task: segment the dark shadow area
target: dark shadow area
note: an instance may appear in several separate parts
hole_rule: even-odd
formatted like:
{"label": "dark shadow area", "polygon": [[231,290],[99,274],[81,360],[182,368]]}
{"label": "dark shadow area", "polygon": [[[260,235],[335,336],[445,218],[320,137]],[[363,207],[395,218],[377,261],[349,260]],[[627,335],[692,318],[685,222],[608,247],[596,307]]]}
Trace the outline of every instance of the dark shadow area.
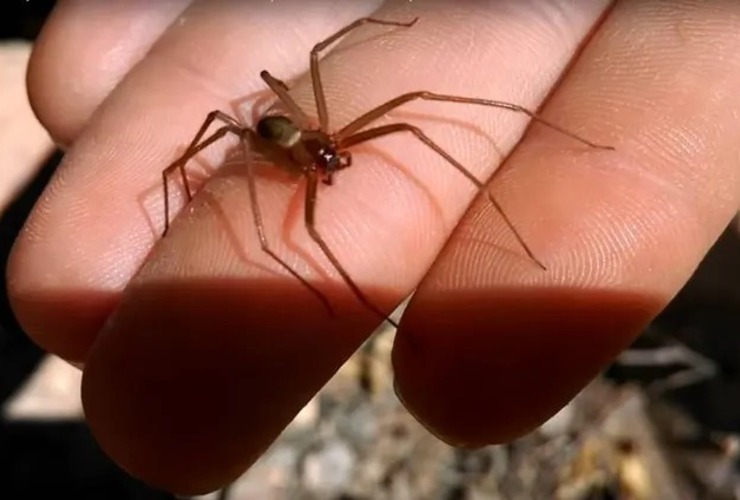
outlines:
{"label": "dark shadow area", "polygon": [[[118,309],[115,323],[98,338],[86,363],[83,390],[87,418],[103,448],[126,468],[151,484],[180,488],[186,492],[205,492],[237,478],[246,466],[255,462],[307,402],[323,386],[381,322],[361,305],[342,283],[335,283],[327,292],[338,314],[333,317],[290,276],[283,279],[251,279],[215,276],[132,283]],[[372,297],[390,297],[389,291],[366,289]],[[48,296],[39,299],[51,305],[55,296]]]}
{"label": "dark shadow area", "polygon": [[12,0],[0,4],[0,40],[9,39],[15,39],[34,40],[38,34],[49,12],[55,4],[55,0]]}
{"label": "dark shadow area", "polygon": [[0,480],[4,498],[60,498],[65,497],[77,499],[165,500],[175,498],[170,494],[154,490],[133,479],[103,455],[84,423],[79,421],[23,421],[23,422],[0,422]]}
{"label": "dark shadow area", "polygon": [[396,381],[407,407],[437,435],[452,443],[475,447],[508,442],[530,432],[561,408],[608,366],[619,353],[633,341],[660,307],[660,298],[629,290],[589,289],[566,287],[528,287],[524,286],[451,292],[447,290],[416,296],[412,315],[405,316],[394,344],[393,365]]}

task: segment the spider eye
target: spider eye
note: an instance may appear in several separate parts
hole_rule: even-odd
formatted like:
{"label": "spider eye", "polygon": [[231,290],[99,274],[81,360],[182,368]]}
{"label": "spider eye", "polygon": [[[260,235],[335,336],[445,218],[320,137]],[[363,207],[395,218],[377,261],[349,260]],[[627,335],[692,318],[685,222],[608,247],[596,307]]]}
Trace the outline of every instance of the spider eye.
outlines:
{"label": "spider eye", "polygon": [[256,127],[257,132],[260,137],[268,141],[285,147],[289,147],[296,143],[300,137],[300,131],[289,118],[282,116],[268,116],[259,120]]}

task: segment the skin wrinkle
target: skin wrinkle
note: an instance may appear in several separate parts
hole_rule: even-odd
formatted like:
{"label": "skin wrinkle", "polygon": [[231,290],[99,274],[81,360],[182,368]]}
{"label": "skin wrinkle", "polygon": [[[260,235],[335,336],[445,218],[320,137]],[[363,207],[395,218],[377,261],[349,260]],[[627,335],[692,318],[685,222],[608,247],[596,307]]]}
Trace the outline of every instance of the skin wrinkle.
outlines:
{"label": "skin wrinkle", "polygon": [[[599,164],[580,166],[582,170],[576,179],[568,175],[572,168],[560,168],[553,170],[546,184],[552,187],[553,191],[570,189],[576,192],[585,191],[589,184],[614,186],[614,193],[604,200],[591,200],[587,194],[581,200],[583,215],[570,223],[563,221],[568,215],[567,203],[561,213],[555,212],[562,204],[555,201],[543,200],[548,208],[551,217],[544,223],[549,226],[562,228],[557,235],[548,239],[551,248],[565,248],[564,262],[546,273],[535,273],[527,283],[540,286],[549,283],[576,283],[580,286],[591,286],[631,282],[644,273],[636,269],[634,273],[624,269],[625,274],[617,270],[621,263],[630,262],[627,255],[616,252],[624,238],[623,231],[635,231],[635,226],[629,222],[633,213],[636,220],[646,225],[650,223],[650,228],[640,240],[642,250],[656,246],[658,234],[674,233],[673,226],[664,223],[680,216],[686,234],[692,234],[696,231],[705,232],[695,220],[687,216],[693,212],[693,202],[686,198],[686,193],[678,190],[652,170],[636,166],[634,162],[615,158],[610,161]],[[499,266],[483,265],[476,259],[478,267],[491,270],[492,274],[486,274],[486,279],[505,282],[522,280],[517,274],[495,278]],[[645,194],[654,191],[661,193],[660,199],[665,200],[660,211],[654,212],[655,196],[646,199]],[[482,232],[478,237],[484,238],[489,224],[484,224],[487,218],[481,217],[473,229]],[[652,219],[644,214],[662,213],[666,215]],[[624,222],[615,228],[613,223],[605,225],[617,219]],[[637,191],[628,187],[633,184],[640,186]],[[612,259],[606,259],[603,255],[612,255]],[[559,165],[569,165],[563,161]]]}
{"label": "skin wrinkle", "polygon": [[[685,153],[690,152],[685,147],[679,148],[674,148],[656,147],[668,135],[675,135],[677,130],[685,127],[683,125],[673,126],[668,121],[665,130],[658,129],[645,131],[645,135],[641,138],[642,146],[645,151],[655,151],[665,159],[667,165],[682,157]],[[685,180],[680,180],[678,189],[683,192],[687,186],[691,186],[704,181],[707,177],[705,172],[692,166],[691,168],[683,170],[687,174]],[[706,73],[703,69],[692,72],[695,75]],[[675,84],[666,82],[665,87],[676,87]],[[635,94],[634,90],[626,90],[623,94]],[[699,168],[707,162],[699,162]],[[697,113],[700,117],[705,115],[702,113]],[[682,53],[681,60],[686,56]],[[715,119],[714,122],[722,122]],[[658,142],[650,142],[651,139]],[[673,179],[674,182],[679,179]],[[663,177],[658,175],[657,178]]]}
{"label": "skin wrinkle", "polygon": [[[660,134],[661,128],[656,127],[657,132],[645,134],[645,145],[641,148],[645,153],[657,151],[654,161],[661,167],[668,168],[678,160],[686,166],[680,170],[681,174],[668,179],[658,173],[653,175],[643,170],[642,177],[661,185],[672,192],[674,203],[680,203],[687,208],[687,215],[696,218],[701,218],[701,213],[706,213],[709,206],[718,206],[721,202],[726,201],[732,204],[731,200],[716,196],[718,194],[715,189],[715,196],[708,198],[701,197],[701,191],[714,185],[708,177],[708,169],[712,163],[713,152],[718,148],[705,144],[705,136],[693,134],[693,146],[687,146],[683,140],[675,140],[672,133]],[[711,228],[704,228],[710,231],[703,230],[703,224],[698,223],[696,229],[707,235],[715,231]],[[681,156],[676,150],[694,153],[695,160],[688,155]],[[678,125],[674,128],[666,126],[665,130],[680,129],[682,125]],[[684,134],[680,139],[688,139],[690,134]],[[698,209],[701,205],[705,205],[705,210]],[[731,190],[731,196],[736,195]]]}

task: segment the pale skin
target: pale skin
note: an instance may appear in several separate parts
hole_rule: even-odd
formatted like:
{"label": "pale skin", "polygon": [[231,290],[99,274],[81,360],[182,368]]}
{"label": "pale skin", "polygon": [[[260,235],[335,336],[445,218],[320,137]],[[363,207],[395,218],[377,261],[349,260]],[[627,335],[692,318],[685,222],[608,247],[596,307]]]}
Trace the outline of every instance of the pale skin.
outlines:
{"label": "pale skin", "polygon": [[[264,69],[294,85],[292,95],[312,112],[308,54],[312,44],[361,15],[395,19],[422,16],[413,29],[369,29],[346,40],[321,63],[332,125],[341,126],[373,106],[406,91],[423,90],[500,99],[535,108],[552,92],[540,113],[561,126],[617,149],[593,152],[543,128],[533,128],[489,185],[547,271],[527,260],[497,213],[481,197],[465,212],[476,192],[457,173],[405,136],[379,141],[376,152],[355,153],[352,166],[318,194],[317,225],[353,278],[379,306],[389,310],[418,285],[418,291],[402,320],[393,355],[398,391],[410,411],[433,432],[451,443],[477,445],[514,439],[549,417],[621,350],[682,286],[740,205],[737,141],[740,71],[739,6],[726,2],[654,8],[649,1],[620,3],[599,23],[607,2],[536,2],[503,8],[474,3],[455,9],[453,2],[341,3],[342,8],[231,1],[212,7],[180,1],[185,18],[168,26],[179,9],[127,5],[129,19],[148,19],[136,38],[120,22],[100,23],[100,12],[62,1],[33,59],[29,82],[32,104],[50,131],[70,152],[18,241],[9,266],[9,289],[16,313],[31,336],[44,347],[84,366],[83,398],[87,417],[102,447],[127,470],[153,484],[184,494],[213,490],[237,476],[259,456],[291,418],[378,324],[378,317],[360,306],[302,227],[302,190],[283,175],[263,176],[258,183],[265,226],[277,252],[329,295],[337,314],[332,318],[305,288],[260,251],[249,211],[248,188],[239,165],[228,165],[204,186],[161,241],[146,217],[159,223],[160,171],[178,155],[211,109],[229,110],[233,100],[265,88],[258,74]],[[502,162],[493,145],[508,156],[527,122],[512,112],[427,102],[410,108],[414,121],[481,178],[489,178]],[[580,44],[594,28],[585,50],[563,80],[558,80]],[[218,148],[205,159],[218,166],[224,151]]]}
{"label": "pale skin", "polygon": [[38,122],[32,112],[25,90],[25,77],[26,67],[31,51],[31,44],[26,42],[0,43],[0,109],[0,164],[5,165],[0,172],[0,213],[4,210],[18,195],[52,151],[53,145],[47,133]]}

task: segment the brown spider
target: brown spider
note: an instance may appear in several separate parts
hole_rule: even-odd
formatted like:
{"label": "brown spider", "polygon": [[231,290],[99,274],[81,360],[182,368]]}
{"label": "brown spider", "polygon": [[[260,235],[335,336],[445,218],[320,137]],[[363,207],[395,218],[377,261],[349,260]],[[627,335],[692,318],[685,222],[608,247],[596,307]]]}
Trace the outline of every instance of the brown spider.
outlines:
{"label": "brown spider", "polygon": [[[286,108],[289,116],[263,116],[254,128],[243,125],[235,118],[218,110],[210,112],[184,154],[162,171],[165,202],[165,223],[163,237],[169,229],[169,206],[168,177],[175,169],[180,170],[188,201],[193,198],[185,170],[187,161],[204,149],[228,134],[234,134],[239,138],[248,160],[251,150],[278,166],[290,171],[299,173],[307,178],[305,202],[305,222],[308,232],[360,302],[380,317],[397,327],[391,319],[369,300],[349,275],[316,229],[315,216],[318,181],[331,186],[335,172],[352,166],[352,155],[348,148],[367,141],[398,132],[408,132],[441,156],[479,189],[485,191],[490,202],[499,213],[529,257],[541,268],[546,268],[535,256],[498,203],[479,180],[417,127],[407,123],[396,123],[365,129],[388,112],[406,103],[417,99],[483,105],[522,113],[552,129],[594,148],[612,150],[610,146],[598,145],[537,116],[534,112],[518,105],[500,101],[440,94],[426,91],[419,91],[403,94],[372,109],[335,132],[329,132],[329,117],[319,70],[319,53],[346,34],[364,24],[404,27],[411,27],[419,18],[406,23],[381,20],[367,17],[358,19],[314,46],[310,56],[310,71],[319,124],[317,129],[311,128],[309,118],[288,93],[288,86],[264,69],[260,75]],[[247,159],[247,178],[253,217],[262,250],[278,263],[319,298],[329,312],[333,314],[333,310],[326,296],[271,250],[266,238],[260,209],[257,200],[254,172]],[[216,120],[224,124],[210,135],[203,139],[208,128]]]}

